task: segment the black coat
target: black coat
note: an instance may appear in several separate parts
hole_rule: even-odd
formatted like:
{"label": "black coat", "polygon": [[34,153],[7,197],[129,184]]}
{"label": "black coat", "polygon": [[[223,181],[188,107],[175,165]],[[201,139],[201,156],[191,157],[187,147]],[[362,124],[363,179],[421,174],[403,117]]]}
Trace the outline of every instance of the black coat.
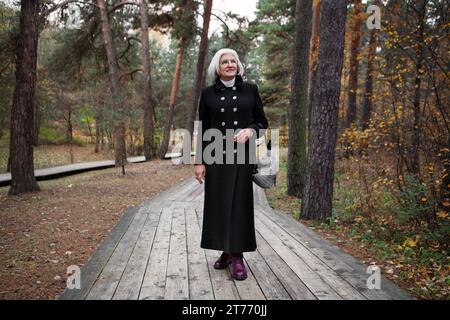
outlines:
{"label": "black coat", "polygon": [[[199,156],[209,143],[198,140],[195,163],[202,163],[206,166],[203,220],[201,247],[207,249],[222,250],[229,253],[238,253],[256,250],[256,243],[254,225],[254,210],[252,177],[253,165],[249,159],[249,147],[256,147],[247,140],[245,144],[246,155],[244,164],[237,163],[235,152],[234,163],[225,165],[225,157],[226,143],[223,143],[223,149],[218,151],[223,153],[223,162],[208,164]],[[211,128],[219,129],[225,139],[225,130],[251,128],[255,129],[259,138],[264,133],[258,129],[266,129],[268,125],[257,86],[243,81],[241,75],[236,75],[234,87],[225,87],[218,77],[214,84],[202,90],[199,108],[199,119],[202,125],[202,133]],[[237,142],[234,142],[234,151],[237,148]],[[215,155],[215,151],[211,153]]]}

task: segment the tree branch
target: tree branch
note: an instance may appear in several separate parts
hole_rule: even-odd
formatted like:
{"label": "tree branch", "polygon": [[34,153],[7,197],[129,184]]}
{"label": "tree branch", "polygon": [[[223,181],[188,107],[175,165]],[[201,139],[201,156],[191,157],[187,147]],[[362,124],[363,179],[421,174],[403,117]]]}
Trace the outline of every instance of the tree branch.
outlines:
{"label": "tree branch", "polygon": [[137,72],[142,71],[142,69],[140,68],[136,68],[138,69],[135,69],[131,71],[121,74],[119,78],[119,81],[123,80],[121,79],[127,76],[130,76]]}
{"label": "tree branch", "polygon": [[125,5],[134,5],[139,6],[139,4],[135,2],[131,1],[124,1],[122,2],[121,2],[112,6],[108,11],[108,15]]}
{"label": "tree branch", "polygon": [[86,4],[94,6],[98,8],[98,7],[95,3],[91,2],[82,1],[76,0],[67,0],[55,5],[47,10],[44,11],[43,14],[45,16],[53,12],[54,11],[58,10],[58,9],[71,3],[79,3]]}

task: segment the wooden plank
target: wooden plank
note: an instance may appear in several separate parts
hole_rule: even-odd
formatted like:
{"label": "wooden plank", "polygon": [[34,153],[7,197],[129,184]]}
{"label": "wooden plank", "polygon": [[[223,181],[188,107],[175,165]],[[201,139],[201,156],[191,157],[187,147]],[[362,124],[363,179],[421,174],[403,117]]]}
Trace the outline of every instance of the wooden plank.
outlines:
{"label": "wooden plank", "polygon": [[206,256],[204,250],[200,248],[200,230],[195,210],[194,208],[186,209],[186,221],[187,239],[189,286],[189,295],[191,300],[213,300],[214,298],[213,290],[209,273]]}
{"label": "wooden plank", "polygon": [[303,282],[277,253],[261,235],[257,230],[256,235],[258,246],[257,250],[261,255],[269,267],[289,294],[292,299],[297,300],[315,300],[317,299]]}
{"label": "wooden plank", "polygon": [[195,186],[196,181],[195,178],[189,178],[186,184],[184,184],[176,193],[169,195],[171,196],[166,197],[167,200],[178,201],[183,201],[183,200]]}
{"label": "wooden plank", "polygon": [[179,189],[192,182],[190,181],[186,180],[170,188],[165,190],[151,198],[147,200],[141,205],[136,207],[132,207],[127,210],[116,225],[107,236],[98,248],[81,269],[81,289],[74,289],[70,290],[66,289],[60,297],[60,299],[85,299],[102,270],[113,253],[117,245],[129,227],[134,218],[135,214],[143,207],[150,207],[155,210],[160,208],[167,203],[164,198],[176,193]]}
{"label": "wooden plank", "polygon": [[189,201],[203,201],[204,195],[204,184],[197,184],[195,191],[191,200]]}
{"label": "wooden plank", "polygon": [[[220,255],[217,251],[211,250],[204,250],[206,255],[209,272],[214,294],[215,300],[240,300],[239,294],[232,277],[228,269],[218,270],[214,269],[213,265]],[[202,226],[202,211],[196,211],[199,223],[199,226]],[[201,233],[201,227],[200,229],[200,235]]]}
{"label": "wooden plank", "polygon": [[253,184],[254,195],[257,199],[257,205],[261,205],[259,206],[270,208],[270,206],[267,200],[267,198],[264,189],[258,186],[254,183]]}
{"label": "wooden plank", "polygon": [[267,300],[290,300],[291,298],[286,290],[271,268],[268,265],[258,250],[254,252],[249,252],[245,254],[245,259],[247,263],[249,268],[253,274],[264,295]]}
{"label": "wooden plank", "polygon": [[367,279],[370,275],[366,273],[367,267],[359,261],[336,246],[332,244],[318,235],[312,230],[297,221],[287,214],[270,209],[264,209],[261,211],[295,238],[302,242],[304,246],[318,257],[327,265],[348,282],[362,294],[369,299],[383,300],[388,299],[413,299],[409,294],[398,287],[382,276],[381,281],[382,285],[380,290],[367,288]]}
{"label": "wooden plank", "polygon": [[174,186],[161,192],[153,197],[143,202],[142,205],[147,207],[150,206],[156,202],[166,201],[168,200],[175,199],[177,194],[184,188],[188,186],[192,183],[192,179],[188,178]]}
{"label": "wooden plank", "polygon": [[66,289],[59,298],[62,300],[76,300],[85,299],[102,270],[104,266],[110,258],[120,240],[128,229],[136,214],[141,209],[138,207],[134,207],[127,209],[118,222],[106,237],[101,243],[94,253],[80,270],[81,274],[81,289]]}
{"label": "wooden plank", "polygon": [[166,281],[165,299],[174,300],[185,300],[189,299],[188,274],[186,244],[186,226],[184,208],[182,207],[174,209],[169,252]]}
{"label": "wooden plank", "polygon": [[163,208],[161,214],[160,220],[157,229],[147,266],[139,295],[139,299],[144,300],[151,300],[164,299],[165,291],[167,266],[170,238],[170,233],[173,215],[173,209]]}
{"label": "wooden plank", "polygon": [[129,259],[144,224],[148,216],[146,213],[142,213],[142,209],[137,212],[133,221],[115,249],[111,257],[105,266],[91,290],[86,299],[111,299],[114,293]]}
{"label": "wooden plank", "polygon": [[[103,169],[110,168],[115,166],[115,160],[103,160],[101,161],[96,161],[76,163],[72,164],[39,169],[35,169],[35,176],[37,181],[52,179],[75,174],[87,171]],[[0,186],[5,186],[10,185],[11,181],[11,173],[0,174]],[[131,163],[145,162],[145,157],[132,157],[126,159]]]}
{"label": "wooden plank", "polygon": [[257,229],[270,245],[298,276],[302,281],[318,299],[322,300],[329,299],[338,300],[343,299],[324,281],[299,257],[288,247],[266,226],[255,216],[255,225]]}
{"label": "wooden plank", "polygon": [[[244,255],[244,262],[247,269],[247,277],[244,281],[240,281],[234,280],[237,289],[240,297],[243,300],[265,300],[266,298],[248,265],[245,257],[250,253],[246,252]],[[228,269],[231,274],[232,272],[232,266],[230,265]]]}
{"label": "wooden plank", "polygon": [[116,300],[136,300],[139,295],[140,289],[151,250],[153,241],[161,214],[161,210],[155,212],[153,211],[148,212],[149,217],[147,219],[128,263],[123,274],[113,298]]}
{"label": "wooden plank", "polygon": [[340,277],[337,273],[325,264],[317,257],[304,247],[289,234],[275,223],[262,214],[260,210],[256,210],[255,214],[257,215],[258,219],[274,232],[278,238],[298,256],[315,272],[344,299],[355,300],[363,300],[367,299],[346,281]]}

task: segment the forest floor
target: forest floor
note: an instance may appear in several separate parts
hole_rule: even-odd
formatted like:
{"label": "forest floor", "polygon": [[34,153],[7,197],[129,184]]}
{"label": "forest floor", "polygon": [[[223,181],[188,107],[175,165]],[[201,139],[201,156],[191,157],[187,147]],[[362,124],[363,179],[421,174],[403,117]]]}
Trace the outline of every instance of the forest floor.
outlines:
{"label": "forest floor", "polygon": [[[38,182],[42,191],[15,196],[8,196],[8,187],[0,188],[0,261],[0,299],[57,299],[66,286],[66,271],[68,266],[75,265],[82,266],[94,252],[98,246],[121,217],[127,208],[137,205],[193,175],[193,167],[189,165],[175,165],[169,160],[157,160],[126,165],[126,175],[122,175],[120,167],[82,173],[58,179]],[[107,155],[94,155],[92,147],[77,147],[75,154],[78,161],[88,161],[110,159]],[[37,158],[42,165],[48,166],[44,159],[51,159],[50,153],[57,155],[67,152],[66,146],[51,146],[46,149],[50,152],[46,157]],[[60,159],[58,165],[71,163]]]}
{"label": "forest floor", "polygon": [[[287,156],[286,149],[280,149],[280,171],[277,178],[277,186],[266,190],[268,202],[273,208],[291,215],[301,223],[309,227],[326,239],[361,261],[368,265],[376,265],[385,276],[418,299],[450,299],[450,258],[445,250],[435,241],[430,241],[426,239],[427,232],[420,232],[412,225],[398,223],[398,212],[386,213],[382,208],[375,212],[369,213],[361,213],[356,210],[350,210],[348,204],[341,200],[350,195],[346,192],[356,184],[350,173],[342,172],[342,163],[337,162],[335,175],[345,176],[346,179],[340,179],[339,185],[335,180],[333,207],[333,218],[326,222],[299,219],[300,213],[301,200],[295,197],[287,195],[286,173],[287,169],[286,160]],[[345,205],[345,211],[352,211],[346,215],[341,215]],[[384,235],[391,233],[396,235],[394,239]]]}

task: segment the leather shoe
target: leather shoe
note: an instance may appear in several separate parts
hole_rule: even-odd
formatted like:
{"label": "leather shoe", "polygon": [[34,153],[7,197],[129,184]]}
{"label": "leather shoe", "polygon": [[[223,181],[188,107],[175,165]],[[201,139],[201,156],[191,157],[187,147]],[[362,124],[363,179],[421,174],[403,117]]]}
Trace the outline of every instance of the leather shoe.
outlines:
{"label": "leather shoe", "polygon": [[214,267],[216,269],[223,269],[227,268],[228,264],[232,263],[231,262],[231,256],[228,254],[224,252],[223,252],[219,259],[215,262]]}
{"label": "leather shoe", "polygon": [[234,279],[239,280],[245,280],[247,277],[247,273],[243,259],[243,258],[242,254],[241,256],[233,256],[232,259],[232,275]]}

